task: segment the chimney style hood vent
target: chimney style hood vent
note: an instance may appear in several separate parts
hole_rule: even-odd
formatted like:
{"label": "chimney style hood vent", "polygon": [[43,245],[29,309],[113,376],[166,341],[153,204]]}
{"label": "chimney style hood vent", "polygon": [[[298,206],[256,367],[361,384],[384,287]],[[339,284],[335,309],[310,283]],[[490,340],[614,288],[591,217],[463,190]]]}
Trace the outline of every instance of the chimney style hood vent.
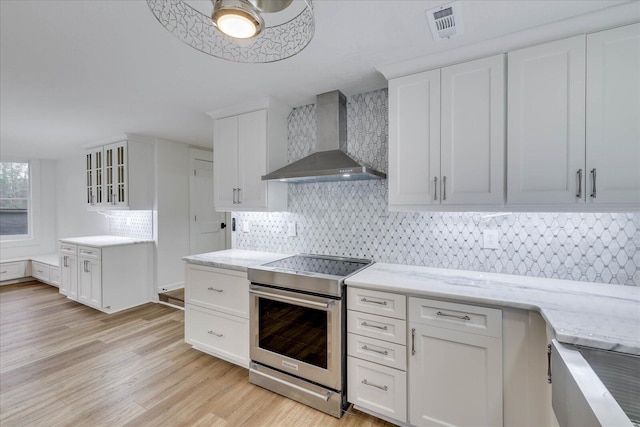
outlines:
{"label": "chimney style hood vent", "polygon": [[316,112],[316,119],[318,151],[306,157],[281,168],[262,177],[262,180],[274,180],[295,183],[338,181],[372,179],[385,179],[386,175],[354,160],[347,153],[347,133],[346,98],[339,90],[317,95]]}

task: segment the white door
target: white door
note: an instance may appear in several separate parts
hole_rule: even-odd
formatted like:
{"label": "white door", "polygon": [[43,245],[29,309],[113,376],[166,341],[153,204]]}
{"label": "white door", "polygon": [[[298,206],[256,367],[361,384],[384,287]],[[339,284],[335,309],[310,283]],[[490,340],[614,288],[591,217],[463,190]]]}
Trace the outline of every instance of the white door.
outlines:
{"label": "white door", "polygon": [[443,204],[504,204],[505,179],[505,59],[503,54],[491,57],[442,68],[441,74],[441,200]]}
{"label": "white door", "polygon": [[584,202],[585,162],[585,36],[582,35],[508,53],[508,90],[507,203],[512,204],[565,204],[580,203]]}
{"label": "white door", "polygon": [[195,254],[211,252],[225,249],[226,245],[225,230],[221,227],[225,220],[225,213],[216,211],[214,206],[213,189],[214,185],[213,178],[213,164],[212,153],[208,151],[191,149],[190,153],[192,170],[190,180],[190,253]]}
{"label": "white door", "polygon": [[439,203],[440,155],[440,70],[434,70],[390,80],[389,85],[389,202],[390,206],[423,205]]}
{"label": "white door", "polygon": [[238,119],[236,115],[231,117],[215,120],[214,125],[214,136],[213,145],[215,154],[214,163],[214,206],[217,211],[233,211],[236,205],[238,181]]}
{"label": "white door", "polygon": [[239,196],[240,208],[244,209],[253,207],[266,208],[267,182],[261,180],[262,175],[266,175],[267,141],[267,110],[260,110],[254,112],[243,114],[238,117],[239,177]]}
{"label": "white door", "polygon": [[502,369],[502,341],[498,338],[412,323],[409,328],[416,330],[412,342],[415,347],[415,353],[409,356],[408,380],[409,384],[409,422],[416,426],[501,426],[503,422]]}
{"label": "white door", "polygon": [[587,35],[587,126],[586,171],[589,175],[587,182],[587,203],[640,203],[640,23]]}

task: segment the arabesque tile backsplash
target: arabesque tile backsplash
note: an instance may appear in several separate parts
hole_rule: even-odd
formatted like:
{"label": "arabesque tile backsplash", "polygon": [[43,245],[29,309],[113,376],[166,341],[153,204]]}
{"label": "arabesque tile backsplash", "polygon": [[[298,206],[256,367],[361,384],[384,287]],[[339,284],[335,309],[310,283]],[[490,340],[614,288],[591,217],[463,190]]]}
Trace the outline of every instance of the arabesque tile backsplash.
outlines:
{"label": "arabesque tile backsplash", "polygon": [[[250,232],[242,233],[240,225],[235,235],[235,248],[286,253],[315,253],[372,259],[376,261],[437,267],[630,285],[640,285],[640,213],[527,213],[389,212],[387,208],[387,180],[330,183],[289,184],[288,212],[274,213],[234,213],[237,222],[250,221]],[[347,108],[349,154],[382,171],[387,170],[387,90],[379,90],[349,97]],[[289,161],[295,160],[315,150],[315,105],[295,108],[289,116]],[[482,249],[482,232],[486,229],[498,229],[500,236],[500,249]],[[287,237],[288,222],[297,222],[297,237]]]}

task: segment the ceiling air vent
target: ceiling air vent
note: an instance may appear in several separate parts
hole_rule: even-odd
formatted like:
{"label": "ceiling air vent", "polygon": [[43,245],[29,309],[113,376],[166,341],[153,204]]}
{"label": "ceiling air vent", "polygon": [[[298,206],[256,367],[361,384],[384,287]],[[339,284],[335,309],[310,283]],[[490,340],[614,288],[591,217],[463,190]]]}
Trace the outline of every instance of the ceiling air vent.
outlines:
{"label": "ceiling air vent", "polygon": [[427,16],[434,39],[439,40],[445,39],[455,35],[459,35],[463,33],[463,26],[461,8],[460,3],[450,3],[426,11]]}

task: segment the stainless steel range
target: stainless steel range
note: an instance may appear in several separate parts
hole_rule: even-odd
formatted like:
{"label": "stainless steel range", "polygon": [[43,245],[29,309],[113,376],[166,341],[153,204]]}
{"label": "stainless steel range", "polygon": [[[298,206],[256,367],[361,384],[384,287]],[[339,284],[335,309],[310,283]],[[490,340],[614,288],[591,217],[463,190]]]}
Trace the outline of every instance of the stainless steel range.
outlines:
{"label": "stainless steel range", "polygon": [[343,283],[347,277],[373,263],[369,260],[302,254],[247,269],[250,282],[250,382],[268,389],[320,410],[339,418],[346,406],[346,305],[344,299]]}

